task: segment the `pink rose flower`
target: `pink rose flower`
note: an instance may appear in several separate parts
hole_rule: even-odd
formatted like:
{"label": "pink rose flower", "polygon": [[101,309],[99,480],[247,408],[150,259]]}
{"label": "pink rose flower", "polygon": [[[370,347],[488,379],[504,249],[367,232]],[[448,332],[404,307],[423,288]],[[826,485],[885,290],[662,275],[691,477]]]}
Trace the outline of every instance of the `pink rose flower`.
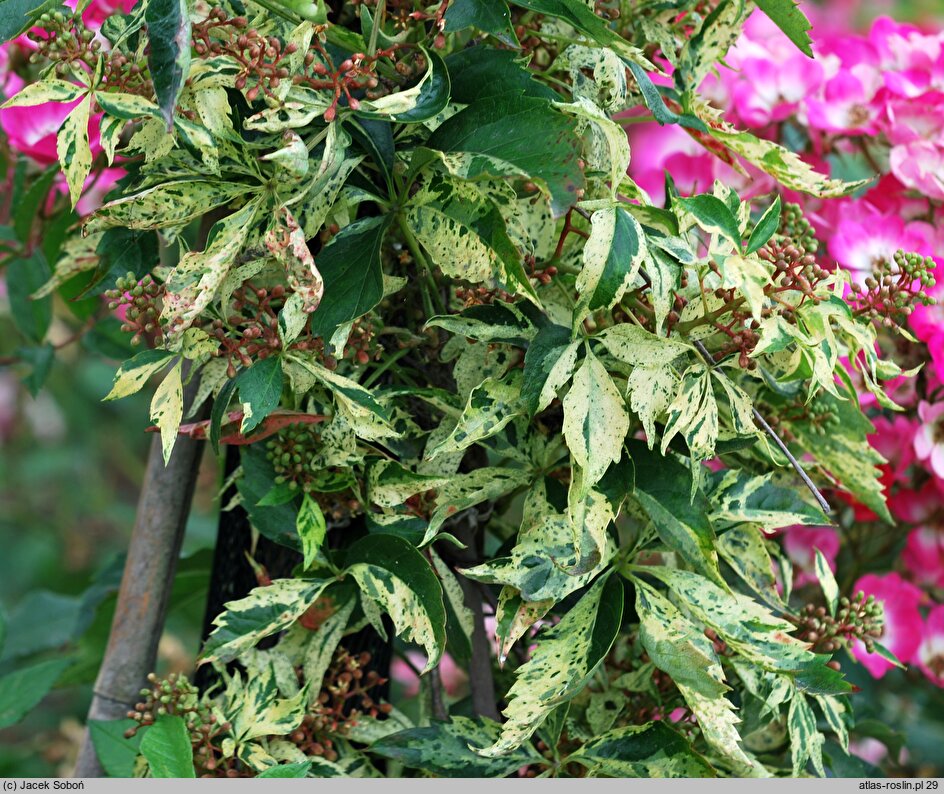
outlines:
{"label": "pink rose flower", "polygon": [[923,629],[921,642],[916,655],[917,664],[927,677],[931,681],[938,687],[944,687],[944,605],[937,605],[929,613]]}
{"label": "pink rose flower", "polygon": [[877,132],[880,109],[873,101],[881,85],[881,78],[877,71],[870,66],[862,64],[848,69],[842,69],[826,82],[821,98],[810,93],[806,102],[808,121],[812,127],[828,132],[852,135],[870,135]]}
{"label": "pink rose flower", "polygon": [[[58,161],[56,143],[58,131],[69,112],[82,100],[67,104],[51,102],[31,107],[13,107],[0,110],[0,125],[5,133],[11,147],[43,166],[50,165]],[[89,125],[90,142],[93,158],[101,151],[99,136],[100,114],[91,117]]]}
{"label": "pink rose flower", "polygon": [[870,445],[880,453],[890,464],[893,482],[908,483],[911,479],[907,472],[915,457],[913,442],[917,426],[916,422],[908,417],[897,413],[892,420],[880,415],[872,419],[876,430],[869,437]]}
{"label": "pink rose flower", "polygon": [[812,527],[797,525],[783,530],[783,547],[794,566],[794,585],[798,587],[817,582],[815,571],[815,553],[817,549],[822,553],[832,571],[836,571],[836,559],[840,546],[838,531],[830,527]]}
{"label": "pink rose flower", "polygon": [[922,424],[914,435],[914,448],[917,459],[927,464],[934,475],[940,480],[944,481],[944,402],[932,404],[922,400],[917,408]]}
{"label": "pink rose flower", "polygon": [[[869,574],[859,579],[854,586],[854,592],[863,591],[884,605],[884,634],[877,640],[904,664],[912,662],[921,642],[922,632],[922,623],[919,607],[924,595],[919,588],[903,579],[896,572],[883,575]],[[876,653],[868,653],[861,641],[856,641],[852,648],[853,656],[876,678],[882,678],[894,665]]]}
{"label": "pink rose flower", "polygon": [[909,533],[905,548],[902,553],[902,561],[917,583],[930,587],[944,587],[944,527],[939,524],[931,524],[917,527]]}

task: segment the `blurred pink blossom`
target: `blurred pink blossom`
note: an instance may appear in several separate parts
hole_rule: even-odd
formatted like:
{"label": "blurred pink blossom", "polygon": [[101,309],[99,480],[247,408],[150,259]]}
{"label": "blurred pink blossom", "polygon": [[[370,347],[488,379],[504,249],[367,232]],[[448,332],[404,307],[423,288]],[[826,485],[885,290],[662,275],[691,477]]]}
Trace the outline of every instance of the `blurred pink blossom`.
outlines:
{"label": "blurred pink blossom", "polygon": [[921,640],[916,656],[916,662],[929,680],[939,687],[944,687],[944,604],[931,608],[924,625]]}
{"label": "blurred pink blossom", "polygon": [[922,423],[914,436],[914,448],[917,459],[928,464],[932,473],[940,480],[944,482],[944,402],[932,403],[921,401],[918,408],[918,413]]}
{"label": "blurred pink blossom", "polygon": [[815,569],[815,550],[819,550],[827,561],[831,570],[836,571],[836,559],[840,546],[840,539],[836,529],[829,527],[812,527],[797,525],[783,530],[783,547],[794,566],[794,585],[798,587],[816,582]]}
{"label": "blurred pink blossom", "polygon": [[[869,574],[860,578],[854,585],[854,592],[863,591],[883,604],[885,613],[884,632],[878,641],[903,663],[907,664],[913,661],[922,637],[922,623],[919,606],[924,597],[923,592],[913,584],[905,580],[896,572],[883,575]],[[883,677],[894,665],[877,653],[868,653],[861,641],[856,641],[852,649],[853,654],[875,679]]]}

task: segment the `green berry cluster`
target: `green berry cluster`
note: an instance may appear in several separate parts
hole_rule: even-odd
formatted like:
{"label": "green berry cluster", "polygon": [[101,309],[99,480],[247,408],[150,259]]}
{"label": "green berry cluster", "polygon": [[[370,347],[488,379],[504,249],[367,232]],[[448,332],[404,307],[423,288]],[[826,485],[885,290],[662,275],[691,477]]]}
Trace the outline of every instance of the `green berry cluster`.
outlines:
{"label": "green berry cluster", "polygon": [[145,338],[152,342],[159,342],[163,334],[159,323],[160,307],[160,300],[164,293],[164,287],[155,282],[149,274],[140,279],[132,272],[128,272],[126,276],[117,278],[115,289],[107,290],[104,294],[108,302],[108,308],[113,311],[126,307],[125,320],[121,327],[124,332],[134,333],[132,344],[137,345]]}
{"label": "green berry cluster", "polygon": [[840,599],[836,615],[832,617],[823,606],[808,604],[802,609],[795,621],[800,630],[800,638],[813,646],[813,650],[818,653],[833,653],[852,644],[856,640],[860,640],[871,654],[875,648],[875,641],[884,634],[884,610],[882,604],[876,601],[873,595],[866,596],[861,590],[851,599],[844,597]]}
{"label": "green berry cluster", "polygon": [[[152,672],[147,678],[152,687],[140,689],[140,694],[143,699],[126,715],[139,724],[131,728],[124,734],[128,738],[133,737],[140,728],[153,724],[159,716],[174,715],[182,717],[187,725],[191,735],[211,733],[215,727],[216,719],[208,706],[201,704],[199,692],[189,681],[185,675],[171,674],[165,679],[160,679]],[[228,726],[222,725],[220,729],[225,730]]]}
{"label": "green berry cluster", "polygon": [[315,476],[321,471],[312,461],[320,435],[309,425],[296,424],[290,426],[266,442],[266,455],[276,474],[275,482],[279,485],[287,483],[292,490],[298,489],[307,493],[311,490]]}
{"label": "green berry cluster", "polygon": [[857,315],[879,322],[889,327],[899,324],[914,311],[916,305],[932,305],[936,301],[926,291],[935,286],[936,281],[932,273],[936,266],[934,258],[914,253],[907,253],[899,249],[890,261],[882,260],[874,263],[872,275],[865,278],[864,286],[854,282],[851,287],[854,310]]}
{"label": "green berry cluster", "polygon": [[803,248],[806,253],[813,254],[817,253],[819,245],[815,230],[806,218],[800,205],[788,202],[782,205],[780,226],[776,235],[785,243],[788,241],[799,247]]}

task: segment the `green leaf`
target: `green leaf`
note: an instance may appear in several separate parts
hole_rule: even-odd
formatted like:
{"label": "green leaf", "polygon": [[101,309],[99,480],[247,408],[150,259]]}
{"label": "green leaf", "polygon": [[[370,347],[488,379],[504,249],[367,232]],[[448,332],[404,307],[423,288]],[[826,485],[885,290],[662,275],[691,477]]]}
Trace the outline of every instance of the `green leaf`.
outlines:
{"label": "green leaf", "polygon": [[140,745],[141,754],[148,762],[151,778],[196,778],[193,762],[193,752],[187,727],[183,719],[175,715],[163,715],[158,717],[154,724],[147,728]]}
{"label": "green leaf", "polygon": [[812,25],[795,0],[757,0],[757,5],[786,35],[807,57],[813,58],[812,41],[808,31],[812,29]]}
{"label": "green leaf", "polygon": [[683,82],[686,88],[697,90],[706,76],[719,62],[723,61],[731,46],[735,44],[741,34],[745,18],[751,11],[750,5],[742,0],[722,0],[704,19],[698,31],[688,38],[683,46],[678,59],[679,70],[676,74],[676,85],[680,85],[679,77],[683,77]]}
{"label": "green leaf", "polygon": [[715,771],[703,757],[696,753],[685,739],[662,721],[613,729],[593,738],[566,758],[566,763],[576,762],[587,768],[589,777],[691,778],[698,777],[715,777]]}
{"label": "green leaf", "polygon": [[530,344],[526,353],[521,392],[521,397],[531,417],[547,408],[557,396],[557,392],[570,380],[581,344],[580,341],[571,341],[571,332],[567,327],[551,324],[541,328]]}
{"label": "green leaf", "polygon": [[780,226],[781,214],[781,200],[779,194],[758,221],[751,234],[747,246],[746,253],[750,254],[755,252],[765,245]]}
{"label": "green leaf", "polygon": [[183,391],[181,373],[183,359],[179,359],[155,391],[150,406],[150,419],[160,430],[163,457],[166,466],[172,452],[183,415]]}
{"label": "green leaf", "polygon": [[[38,106],[49,102],[64,103],[71,103],[83,96],[89,90],[84,86],[57,79],[49,79],[30,83],[2,105],[2,108]],[[17,0],[4,0],[0,7],[4,9],[13,4]]]}
{"label": "green leaf", "polygon": [[314,562],[323,545],[327,530],[325,518],[319,504],[306,492],[296,519],[296,530],[301,542],[303,553],[303,568],[307,570]]}
{"label": "green leaf", "polygon": [[3,0],[0,4],[0,44],[5,43],[23,33],[33,25],[34,19],[39,9],[47,7],[51,4],[42,0]]}
{"label": "green leaf", "polygon": [[828,562],[821,551],[817,548],[815,551],[815,573],[820,584],[829,609],[830,615],[835,616],[836,609],[838,604],[839,594],[839,588]]}
{"label": "green leaf", "polygon": [[646,68],[652,68],[652,64],[647,60],[641,51],[632,45],[604,22],[583,0],[512,0],[515,5],[546,15],[562,19],[580,32],[588,36],[602,47],[611,49],[630,63],[640,65]]}
{"label": "green leaf", "polygon": [[14,215],[14,227],[17,239],[24,243],[29,242],[30,235],[39,215],[39,210],[45,203],[54,180],[58,173],[57,169],[53,167],[44,172],[34,180],[22,197],[17,203]]}
{"label": "green leaf", "polygon": [[98,759],[108,776],[116,778],[132,778],[142,736],[140,731],[130,738],[126,738],[124,734],[130,728],[139,726],[138,722],[129,718],[110,720],[89,720],[88,725],[90,736]]}
{"label": "green leaf", "polygon": [[521,347],[526,346],[537,334],[531,319],[524,314],[517,305],[496,301],[490,304],[474,305],[464,309],[461,313],[436,316],[427,322],[427,326],[440,327],[452,333],[489,343],[500,342]]}
{"label": "green leaf", "polygon": [[72,206],[75,207],[82,194],[85,182],[91,170],[92,156],[90,148],[88,127],[92,100],[90,93],[77,105],[72,109],[60,127],[57,137],[57,152],[59,161],[65,175],[69,190]]}
{"label": "green leaf", "polygon": [[731,241],[737,250],[741,248],[741,235],[737,219],[729,208],[722,200],[711,194],[704,194],[688,198],[678,198],[674,205],[680,207],[694,217],[700,227],[712,234],[721,234]]}
{"label": "green leaf", "polygon": [[743,470],[731,469],[707,474],[705,489],[710,501],[710,512],[712,520],[722,527],[746,523],[759,525],[768,532],[794,525],[817,526],[829,525],[830,521],[820,508],[805,500],[803,491],[797,488],[789,488],[775,483],[773,474],[754,476]]}
{"label": "green leaf", "polygon": [[672,551],[677,553],[696,570],[723,587],[723,581],[719,573],[714,530],[708,516],[709,503],[701,492],[696,490],[692,499],[692,476],[690,470],[672,456],[663,456],[647,449],[643,442],[632,440],[626,444],[635,469],[635,490],[633,495],[650,518],[661,540]]}
{"label": "green leaf", "polygon": [[540,636],[529,660],[517,669],[515,682],[505,697],[508,704],[503,713],[506,718],[500,737],[489,746],[474,749],[485,758],[497,758],[517,749],[529,738],[556,707],[572,698],[582,690],[600,662],[607,654],[619,631],[623,609],[623,586],[619,577],[606,575],[600,577],[558,624],[544,631]]}
{"label": "green leaf", "polygon": [[473,719],[459,716],[448,722],[435,722],[428,727],[413,728],[386,736],[370,746],[371,753],[398,761],[408,768],[423,770],[442,777],[480,778],[498,778],[510,775],[523,766],[543,760],[531,744],[525,744],[502,756],[486,758],[473,751],[470,746],[486,746],[498,740],[501,730],[499,724],[485,718]]}
{"label": "green leaf", "polygon": [[[527,96],[552,101],[560,101],[559,95],[534,78],[534,74],[522,63],[520,55],[514,51],[480,45],[465,48],[447,57],[446,63],[452,77],[452,101],[472,104],[482,99],[506,94]],[[495,4],[487,0],[474,0],[474,2],[488,2],[489,7],[498,7],[502,0]],[[454,2],[447,13],[447,28],[449,15],[459,4]]]}
{"label": "green leaf", "polygon": [[214,620],[216,628],[207,640],[203,650],[203,662],[215,661],[228,662],[244,651],[255,646],[258,641],[290,626],[313,604],[332,580],[302,579],[282,579],[265,586],[255,588],[245,598],[227,603],[225,611]]}
{"label": "green leaf", "polygon": [[255,363],[240,374],[237,380],[239,391],[239,397],[244,413],[240,430],[244,434],[250,434],[280,403],[284,380],[280,356],[270,356]]}
{"label": "green leaf", "polygon": [[610,327],[596,335],[594,339],[602,343],[608,352],[615,358],[634,367],[652,367],[670,363],[680,356],[694,352],[694,348],[686,342],[676,338],[666,338],[655,335],[632,323],[622,323]]}
{"label": "green leaf", "polygon": [[717,551],[745,583],[761,598],[777,608],[783,608],[783,604],[777,590],[772,560],[760,531],[755,525],[745,524],[730,529],[719,536],[716,545]]}
{"label": "green leaf", "polygon": [[660,125],[680,123],[680,116],[666,106],[665,102],[656,86],[643,68],[637,64],[630,63],[629,68],[635,79],[647,107]]}
{"label": "green leaf", "polygon": [[29,374],[23,377],[23,381],[32,396],[35,398],[45,383],[55,358],[55,349],[52,344],[48,343],[37,347],[19,348],[17,354],[23,362],[32,365]]}
{"label": "green leaf", "polygon": [[798,688],[806,690],[813,694],[840,694],[850,691],[851,687],[840,674],[825,666],[829,657],[807,651],[806,644],[789,634],[795,627],[790,623],[777,617],[767,609],[746,596],[727,592],[707,579],[693,572],[653,566],[647,570],[668,585],[690,611],[706,624],[712,627],[731,648],[752,662],[770,671],[784,673],[794,678]]}
{"label": "green leaf", "polygon": [[457,424],[448,437],[426,453],[426,458],[431,459],[445,453],[459,452],[497,434],[524,410],[521,400],[520,374],[513,370],[503,378],[487,378],[478,386],[473,389]]}
{"label": "green leaf", "polygon": [[508,234],[504,219],[495,203],[475,184],[456,180],[442,174],[435,174],[413,195],[406,218],[407,223],[434,263],[448,276],[475,282],[496,278],[514,290],[534,295],[523,268],[520,253]]}
{"label": "green leaf", "polygon": [[415,123],[433,118],[445,109],[450,99],[450,75],[444,62],[437,53],[420,48],[427,61],[427,70],[419,82],[410,88],[392,93],[375,100],[362,100],[357,115],[367,118],[388,119],[397,123]]}
{"label": "green leaf", "polygon": [[[454,32],[473,27],[496,36],[505,44],[517,47],[518,41],[512,23],[510,10],[505,0],[455,0],[448,8],[445,17],[444,32]],[[460,98],[453,92],[454,101],[466,102]],[[447,59],[451,74],[457,73]]]}
{"label": "green leaf", "polygon": [[272,766],[256,775],[256,778],[272,779],[277,778],[305,778],[310,770],[313,762],[307,761],[305,762],[299,762],[283,764]]}
{"label": "green leaf", "polygon": [[29,258],[15,258],[7,265],[5,274],[10,310],[16,328],[30,341],[38,344],[42,342],[49,328],[52,318],[52,295],[35,300],[31,297],[50,277],[51,271],[41,250],[37,248]]}
{"label": "green leaf", "polygon": [[9,673],[0,677],[0,729],[16,724],[43,699],[52,688],[64,670],[73,662],[70,658],[47,660]]}
{"label": "green leaf", "polygon": [[609,309],[618,302],[632,285],[641,265],[646,248],[644,232],[634,217],[620,208],[597,210],[591,217],[591,233],[583,248],[583,265],[576,281],[576,289],[581,294],[574,317],[575,324],[582,321],[585,315],[603,309]]}
{"label": "green leaf", "polygon": [[212,448],[215,454],[219,454],[219,448],[223,419],[229,407],[230,401],[238,385],[238,377],[227,380],[221,388],[213,402],[210,419],[210,424],[208,436]]}
{"label": "green leaf", "polygon": [[377,533],[361,538],[349,548],[345,557],[346,572],[354,578],[364,595],[384,608],[392,618],[397,634],[424,647],[428,655],[425,672],[436,666],[444,650],[446,638],[446,617],[441,584],[429,563],[413,545],[399,536]]}
{"label": "green leaf", "polygon": [[624,440],[629,428],[629,415],[623,398],[607,371],[596,357],[588,351],[584,362],[576,373],[570,390],[563,401],[564,414],[563,433],[574,460],[583,469],[583,480],[585,489],[591,487],[602,478],[610,464],[618,461],[622,454]]}
{"label": "green leaf", "polygon": [[807,761],[812,760],[814,768],[819,776],[825,777],[822,758],[823,736],[818,730],[815,714],[803,694],[797,691],[790,705],[787,722],[790,738],[790,746],[794,777],[798,777],[803,774],[806,768]]}
{"label": "green leaf", "polygon": [[[428,146],[446,153],[446,160],[451,172],[465,179],[477,179],[485,176],[498,177],[517,176],[533,180],[550,195],[552,208],[556,215],[561,215],[578,200],[577,191],[584,188],[585,180],[578,163],[581,148],[574,121],[551,108],[547,102],[536,98],[504,95],[482,99],[465,108],[438,127],[428,141]],[[461,154],[466,157],[447,156]]]}
{"label": "green leaf", "polygon": [[855,182],[845,182],[830,178],[818,172],[795,153],[774,142],[759,138],[748,132],[740,131],[725,123],[713,122],[708,127],[709,134],[746,160],[772,176],[785,187],[822,198],[837,198],[853,193],[871,181],[867,179]]}
{"label": "green leaf", "polygon": [[341,230],[318,255],[317,264],[324,283],[324,296],[318,308],[311,316],[311,330],[313,335],[320,335],[327,341],[340,326],[367,313],[384,298],[383,275],[380,254],[384,237],[391,220],[389,215],[358,220]]}
{"label": "green leaf", "polygon": [[149,0],[145,8],[145,21],[147,25],[149,45],[148,67],[161,112],[169,130],[173,123],[175,107],[189,69],[191,56],[191,27],[188,8],[186,0]]}

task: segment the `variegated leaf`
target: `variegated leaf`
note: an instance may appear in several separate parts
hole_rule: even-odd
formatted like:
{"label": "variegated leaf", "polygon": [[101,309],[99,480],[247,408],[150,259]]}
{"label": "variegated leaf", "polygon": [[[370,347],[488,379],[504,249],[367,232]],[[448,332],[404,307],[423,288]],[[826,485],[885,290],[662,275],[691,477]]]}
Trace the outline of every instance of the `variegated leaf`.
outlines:
{"label": "variegated leaf", "polygon": [[226,662],[236,657],[244,650],[254,647],[259,640],[285,629],[306,612],[332,580],[304,579],[284,579],[275,581],[271,584],[253,589],[247,597],[226,604],[226,610],[214,620],[215,629],[206,642],[203,652],[203,660]]}
{"label": "variegated leaf", "polygon": [[597,210],[591,217],[591,233],[583,249],[583,266],[576,279],[576,287],[581,296],[574,314],[574,324],[581,322],[588,313],[612,308],[632,285],[645,255],[646,245],[642,228],[633,216],[620,208]]}
{"label": "variegated leaf", "polygon": [[70,112],[60,127],[57,137],[57,152],[59,161],[66,178],[73,208],[82,194],[85,182],[91,170],[92,158],[89,141],[89,132],[88,128],[92,99],[92,95],[86,95]]}
{"label": "variegated leaf", "polygon": [[150,406],[150,419],[160,430],[161,443],[164,462],[167,463],[172,452],[183,415],[183,394],[181,374],[182,360],[178,360],[156,390],[153,396]]}
{"label": "variegated leaf", "polygon": [[174,356],[170,351],[156,349],[142,351],[129,360],[123,363],[115,375],[112,390],[102,399],[107,400],[119,399],[137,393],[145,384],[149,378],[166,367]]}
{"label": "variegated leaf", "polygon": [[575,462],[582,468],[584,487],[590,488],[600,480],[610,465],[621,458],[624,440],[629,428],[629,415],[623,398],[612,379],[598,359],[588,350],[585,361],[575,375],[570,390],[563,401],[564,412],[563,433]]}
{"label": "variegated leaf", "polygon": [[479,754],[489,758],[495,758],[514,751],[527,740],[554,709],[580,692],[610,648],[619,630],[623,607],[622,584],[616,576],[605,576],[600,578],[559,622],[541,635],[529,660],[516,671],[516,681],[505,697],[508,704],[503,713],[506,718],[499,738],[489,746],[475,749]]}

